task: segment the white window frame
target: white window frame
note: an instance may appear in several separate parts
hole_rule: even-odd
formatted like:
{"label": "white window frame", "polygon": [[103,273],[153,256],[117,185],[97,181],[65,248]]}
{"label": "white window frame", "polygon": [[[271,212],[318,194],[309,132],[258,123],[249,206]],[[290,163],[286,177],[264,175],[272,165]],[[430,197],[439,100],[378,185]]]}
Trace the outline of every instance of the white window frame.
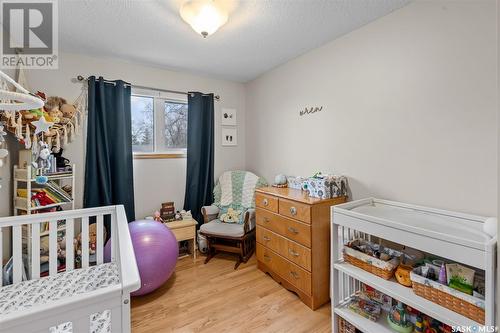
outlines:
{"label": "white window frame", "polygon": [[[164,105],[166,102],[181,103],[187,104],[187,96],[179,97],[183,95],[162,92],[154,90],[149,90],[133,88],[131,94],[132,96],[153,98],[153,132],[154,136],[153,141],[153,152],[133,152],[134,159],[150,159],[173,158],[187,158],[187,148],[175,149],[163,147],[163,133],[157,130],[158,124],[164,123]],[[157,111],[161,109],[161,112]]]}

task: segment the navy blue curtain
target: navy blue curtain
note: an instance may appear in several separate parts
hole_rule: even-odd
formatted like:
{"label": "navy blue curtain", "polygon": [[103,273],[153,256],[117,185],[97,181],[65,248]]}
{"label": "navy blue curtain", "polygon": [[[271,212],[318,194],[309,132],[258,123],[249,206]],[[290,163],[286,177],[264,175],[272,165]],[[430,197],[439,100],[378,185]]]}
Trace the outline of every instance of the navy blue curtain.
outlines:
{"label": "navy blue curtain", "polygon": [[[84,199],[84,207],[94,207],[120,204],[124,205],[129,222],[135,220],[134,201],[132,141],[131,136],[131,89],[130,85],[121,80],[109,81],[92,76],[88,80],[88,115],[87,136]],[[106,230],[110,230],[108,225]]]}
{"label": "navy blue curtain", "polygon": [[188,93],[188,120],[187,143],[187,167],[186,188],[184,204],[184,210],[191,210],[193,218],[202,224],[201,206],[209,205],[213,202],[214,172],[214,98],[213,94],[204,94],[197,92]]}

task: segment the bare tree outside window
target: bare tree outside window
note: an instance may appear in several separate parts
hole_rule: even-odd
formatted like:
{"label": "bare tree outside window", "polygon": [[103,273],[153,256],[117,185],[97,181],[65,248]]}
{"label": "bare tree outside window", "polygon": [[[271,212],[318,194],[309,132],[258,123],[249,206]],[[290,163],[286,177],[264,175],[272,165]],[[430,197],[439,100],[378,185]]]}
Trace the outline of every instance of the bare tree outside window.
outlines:
{"label": "bare tree outside window", "polygon": [[153,152],[154,148],[154,112],[153,105],[154,99],[150,97],[136,96],[132,96],[131,99],[132,146],[134,152]]}
{"label": "bare tree outside window", "polygon": [[145,95],[131,95],[132,147],[134,153],[153,153],[178,152],[187,148],[187,130],[188,108],[187,103],[182,101],[172,100],[147,94]]}
{"label": "bare tree outside window", "polygon": [[164,123],[165,127],[164,131],[165,147],[173,149],[183,149],[187,148],[187,126],[188,108],[186,103],[172,102],[168,101],[165,102],[164,117]]}

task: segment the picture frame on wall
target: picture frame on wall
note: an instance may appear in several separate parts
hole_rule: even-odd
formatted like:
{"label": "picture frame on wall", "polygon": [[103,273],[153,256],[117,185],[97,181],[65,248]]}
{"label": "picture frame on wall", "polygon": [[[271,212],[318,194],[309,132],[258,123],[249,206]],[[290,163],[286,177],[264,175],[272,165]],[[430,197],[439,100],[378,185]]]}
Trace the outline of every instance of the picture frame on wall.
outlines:
{"label": "picture frame on wall", "polygon": [[222,146],[237,146],[237,128],[235,127],[223,127],[221,132],[222,138]]}
{"label": "picture frame on wall", "polygon": [[237,110],[233,108],[222,108],[221,113],[221,125],[224,126],[236,126],[237,124]]}

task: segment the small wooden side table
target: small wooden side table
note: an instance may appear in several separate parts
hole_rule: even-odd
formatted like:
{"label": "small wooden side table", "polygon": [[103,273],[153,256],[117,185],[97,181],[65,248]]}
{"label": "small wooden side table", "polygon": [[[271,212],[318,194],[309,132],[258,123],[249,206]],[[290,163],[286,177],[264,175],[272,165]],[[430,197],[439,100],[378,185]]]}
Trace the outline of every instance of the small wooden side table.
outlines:
{"label": "small wooden side table", "polygon": [[174,234],[178,242],[187,240],[190,244],[189,246],[192,250],[193,255],[193,259],[196,260],[196,227],[198,223],[195,219],[183,219],[185,220],[175,221],[164,223]]}

